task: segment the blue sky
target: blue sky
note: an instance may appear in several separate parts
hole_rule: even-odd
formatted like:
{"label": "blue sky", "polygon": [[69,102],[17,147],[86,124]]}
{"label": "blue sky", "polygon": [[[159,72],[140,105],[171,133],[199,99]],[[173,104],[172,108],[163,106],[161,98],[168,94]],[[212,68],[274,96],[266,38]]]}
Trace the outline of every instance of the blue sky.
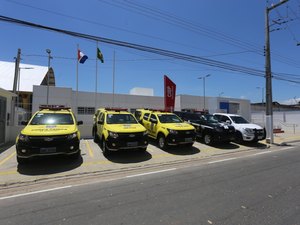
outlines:
{"label": "blue sky", "polygon": [[[201,57],[208,59],[264,71],[265,63],[263,52],[265,41],[265,8],[273,3],[277,4],[280,0],[254,0],[250,1],[242,0],[151,0],[91,0],[87,1],[65,0],[40,1],[36,0],[0,0],[0,15],[14,18],[42,25],[111,39],[133,43]],[[113,87],[113,56],[115,52],[115,93],[128,94],[130,90],[135,87],[153,88],[155,96],[163,96],[163,76],[168,75],[177,86],[177,94],[203,95],[203,81],[197,78],[210,74],[206,81],[206,96],[218,96],[249,99],[253,102],[262,102],[262,86],[265,90],[265,78],[236,72],[216,67],[175,59],[100,42],[98,44],[104,56],[105,63],[98,62],[98,92],[112,93]],[[76,88],[76,69],[77,45],[89,58],[85,63],[79,65],[79,90],[93,92],[95,88],[96,60],[96,42],[69,36],[63,34],[21,26],[0,21],[0,61],[13,61],[19,47],[22,51],[22,63],[48,66],[48,61],[46,49],[51,49],[53,58],[50,63],[55,72],[57,86]],[[296,46],[300,41],[300,0],[291,0],[270,12],[271,34],[271,48],[272,72],[282,74],[281,78],[299,82],[300,74],[300,46]],[[296,98],[300,100],[299,83],[273,79],[273,100],[285,103],[289,102],[294,103]]]}

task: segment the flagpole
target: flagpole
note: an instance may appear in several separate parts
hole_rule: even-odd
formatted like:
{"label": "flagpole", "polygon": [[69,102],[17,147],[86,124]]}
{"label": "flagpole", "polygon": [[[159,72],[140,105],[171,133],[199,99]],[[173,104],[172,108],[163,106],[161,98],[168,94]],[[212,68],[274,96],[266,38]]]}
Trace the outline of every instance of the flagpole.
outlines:
{"label": "flagpole", "polygon": [[[77,61],[76,68],[76,101],[75,114],[77,118],[78,110],[78,65],[79,61],[77,57],[75,58],[77,58],[76,61]],[[79,48],[79,44],[77,44],[77,56],[78,54]]]}
{"label": "flagpole", "polygon": [[[96,67],[95,82],[95,111],[96,113],[97,105],[97,93],[98,77],[98,56],[97,58],[98,53],[98,51],[96,54]],[[97,47],[96,50],[97,52],[98,50],[98,40],[96,43]]]}

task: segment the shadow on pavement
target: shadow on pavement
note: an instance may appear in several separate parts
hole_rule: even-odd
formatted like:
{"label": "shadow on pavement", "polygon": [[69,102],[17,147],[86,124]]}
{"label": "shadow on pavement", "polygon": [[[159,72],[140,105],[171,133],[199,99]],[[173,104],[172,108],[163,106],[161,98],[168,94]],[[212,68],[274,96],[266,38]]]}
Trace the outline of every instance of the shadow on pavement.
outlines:
{"label": "shadow on pavement", "polygon": [[166,152],[170,154],[176,155],[180,155],[184,156],[188,155],[192,155],[200,153],[200,151],[197,147],[191,146],[169,146],[168,148],[164,150]]}
{"label": "shadow on pavement", "polygon": [[145,152],[139,151],[137,150],[133,151],[127,150],[129,151],[125,151],[111,152],[109,156],[106,157],[106,159],[112,162],[117,163],[127,164],[132,163],[137,163],[147,161],[151,159],[152,157],[152,155],[146,151]]}
{"label": "shadow on pavement", "polygon": [[83,162],[82,156],[77,159],[72,159],[65,156],[52,156],[50,157],[42,157],[33,159],[24,164],[18,165],[17,170],[20,174],[27,175],[46,175],[59,173],[69,171],[79,167]]}
{"label": "shadow on pavement", "polygon": [[[200,153],[200,150],[196,147],[192,146],[180,145],[178,146],[168,146],[165,150],[161,150],[170,154],[177,155],[192,155]],[[157,142],[158,141],[153,140],[149,140],[149,143],[159,148]]]}
{"label": "shadow on pavement", "polygon": [[240,148],[240,146],[233,142],[226,143],[220,142],[216,142],[218,143],[215,143],[211,146],[213,147],[224,150],[231,150]]}
{"label": "shadow on pavement", "polygon": [[269,148],[269,146],[267,144],[259,142],[255,143],[256,142],[244,142],[239,144],[242,145],[253,148],[257,148],[262,149]]}
{"label": "shadow on pavement", "polygon": [[0,154],[9,149],[16,143],[14,142],[8,142],[10,143],[6,143],[0,146]]}

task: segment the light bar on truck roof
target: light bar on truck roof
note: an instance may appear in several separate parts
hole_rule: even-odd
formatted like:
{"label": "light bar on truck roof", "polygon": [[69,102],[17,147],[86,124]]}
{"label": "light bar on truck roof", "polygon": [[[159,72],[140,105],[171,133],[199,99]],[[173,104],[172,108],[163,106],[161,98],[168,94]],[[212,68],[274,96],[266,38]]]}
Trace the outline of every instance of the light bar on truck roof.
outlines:
{"label": "light bar on truck roof", "polygon": [[40,110],[44,109],[55,110],[69,110],[72,108],[68,107],[67,107],[63,105],[41,105],[39,106]]}

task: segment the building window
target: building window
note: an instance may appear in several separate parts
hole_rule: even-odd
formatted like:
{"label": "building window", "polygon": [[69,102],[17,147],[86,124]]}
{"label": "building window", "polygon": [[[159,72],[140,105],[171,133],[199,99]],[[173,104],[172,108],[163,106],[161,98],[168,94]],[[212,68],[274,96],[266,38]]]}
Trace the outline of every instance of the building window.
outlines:
{"label": "building window", "polygon": [[78,107],[77,109],[77,113],[83,115],[93,115],[95,112],[95,108],[93,107]]}

